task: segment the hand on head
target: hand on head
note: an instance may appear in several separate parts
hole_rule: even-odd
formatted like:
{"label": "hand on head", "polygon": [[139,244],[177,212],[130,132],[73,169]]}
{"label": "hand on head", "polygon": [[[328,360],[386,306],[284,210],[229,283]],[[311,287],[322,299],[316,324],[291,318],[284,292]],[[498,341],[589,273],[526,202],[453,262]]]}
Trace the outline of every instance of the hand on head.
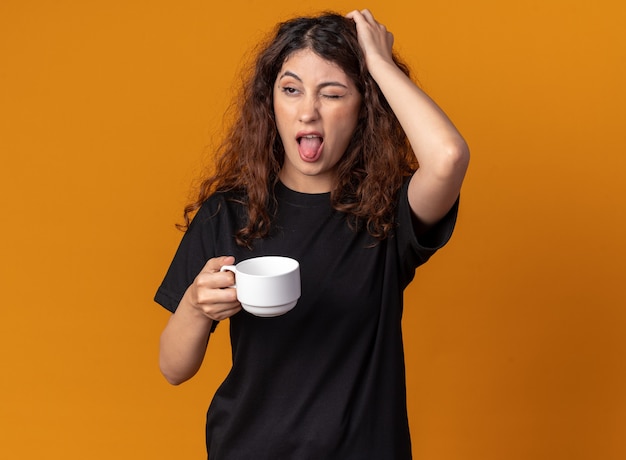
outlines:
{"label": "hand on head", "polygon": [[388,62],[393,62],[392,53],[394,38],[392,33],[388,31],[384,25],[376,21],[372,14],[368,9],[362,10],[355,10],[347,14],[346,17],[352,19],[356,24],[357,32],[359,43],[365,55],[368,66],[372,65],[374,60],[378,58]]}

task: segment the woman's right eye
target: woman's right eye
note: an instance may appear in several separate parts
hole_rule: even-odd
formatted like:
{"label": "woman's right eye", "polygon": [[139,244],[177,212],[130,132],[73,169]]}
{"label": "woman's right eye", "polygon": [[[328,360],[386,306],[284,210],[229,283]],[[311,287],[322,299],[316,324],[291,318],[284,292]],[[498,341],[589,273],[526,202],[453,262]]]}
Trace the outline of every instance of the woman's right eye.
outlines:
{"label": "woman's right eye", "polygon": [[293,95],[297,93],[298,92],[295,88],[287,86],[280,87],[282,92],[288,95]]}

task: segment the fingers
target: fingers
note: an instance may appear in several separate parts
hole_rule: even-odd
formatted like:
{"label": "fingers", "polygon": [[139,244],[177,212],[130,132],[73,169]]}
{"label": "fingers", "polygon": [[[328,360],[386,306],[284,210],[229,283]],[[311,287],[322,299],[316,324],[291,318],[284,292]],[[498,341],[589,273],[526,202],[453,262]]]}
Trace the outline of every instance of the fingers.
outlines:
{"label": "fingers", "polygon": [[[204,288],[199,284],[196,290],[196,300],[195,305],[197,309],[201,310],[204,315],[216,321],[220,321],[233,315],[241,310],[241,306],[237,298],[236,290],[230,287],[222,288]],[[213,276],[232,275],[230,272],[218,272],[211,275]]]}
{"label": "fingers", "polygon": [[346,17],[353,20],[358,23],[360,21],[364,21],[372,25],[378,24],[374,18],[372,13],[367,9],[362,10],[355,10],[347,14],[346,13]]}
{"label": "fingers", "polygon": [[372,14],[368,9],[364,9],[360,11],[361,14],[369,23],[374,24],[376,23]]}
{"label": "fingers", "polygon": [[393,36],[387,29],[385,25],[380,23],[375,19],[370,11],[366,9],[359,11],[355,10],[345,15],[348,18],[354,20],[357,26],[357,33],[360,35],[368,32],[375,35],[380,35],[381,38],[386,41],[393,40]]}
{"label": "fingers", "polygon": [[230,271],[221,271],[213,269],[203,270],[197,276],[193,283],[198,290],[203,292],[206,290],[212,290],[230,288],[235,284],[235,275]]}
{"label": "fingers", "polygon": [[234,264],[235,258],[231,256],[222,256],[215,258],[209,259],[198,275],[194,283],[200,288],[209,289],[221,289],[233,286],[235,283],[234,274],[230,271],[221,272],[220,270],[223,266]]}
{"label": "fingers", "polygon": [[222,266],[226,265],[230,265],[234,264],[235,260],[234,256],[223,256],[215,258],[209,259],[203,268],[201,272],[215,272],[220,270]]}
{"label": "fingers", "polygon": [[216,321],[220,321],[233,315],[241,309],[241,306],[237,299],[236,290],[232,287],[235,283],[235,275],[230,271],[220,271],[221,266],[234,264],[235,258],[231,256],[222,256],[208,260],[204,267],[196,277],[189,289],[190,298],[192,305],[206,316]]}
{"label": "fingers", "polygon": [[375,65],[375,61],[382,59],[388,62],[392,62],[392,51],[394,39],[393,35],[388,31],[386,27],[375,20],[372,14],[369,10],[354,10],[345,16],[355,21],[358,39],[361,46],[364,52],[368,65]]}

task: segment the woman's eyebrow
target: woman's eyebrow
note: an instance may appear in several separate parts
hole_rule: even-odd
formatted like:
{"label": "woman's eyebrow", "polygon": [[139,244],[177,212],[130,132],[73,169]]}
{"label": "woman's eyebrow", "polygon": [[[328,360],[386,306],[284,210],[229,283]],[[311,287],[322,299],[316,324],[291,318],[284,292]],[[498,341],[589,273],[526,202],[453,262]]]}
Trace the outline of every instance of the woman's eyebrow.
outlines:
{"label": "woman's eyebrow", "polygon": [[324,88],[330,86],[335,86],[340,87],[346,89],[348,89],[348,86],[340,82],[334,81],[331,81],[323,83],[319,85],[318,84],[318,88]]}
{"label": "woman's eyebrow", "polygon": [[297,75],[292,72],[288,71],[286,71],[278,78],[281,79],[285,77],[290,77],[294,78],[300,82],[302,82],[302,79]]}
{"label": "woman's eyebrow", "polygon": [[[318,88],[322,88],[330,86],[336,86],[347,89],[349,87],[348,86],[340,82],[336,81],[330,81],[322,83],[318,86]],[[290,71],[285,71],[284,73],[280,75],[279,80],[286,77],[291,77],[302,83],[303,82],[301,78],[296,74]]]}

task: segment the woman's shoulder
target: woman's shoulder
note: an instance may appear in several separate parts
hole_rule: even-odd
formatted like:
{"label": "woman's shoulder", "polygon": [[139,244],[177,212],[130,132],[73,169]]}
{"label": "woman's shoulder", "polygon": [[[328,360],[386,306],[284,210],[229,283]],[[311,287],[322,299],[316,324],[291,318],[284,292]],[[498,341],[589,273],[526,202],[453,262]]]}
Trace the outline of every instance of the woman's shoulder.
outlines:
{"label": "woman's shoulder", "polygon": [[225,190],[217,190],[212,193],[201,205],[201,209],[209,209],[228,203],[241,203],[245,201],[246,194],[244,190],[238,189],[229,189]]}
{"label": "woman's shoulder", "polygon": [[218,190],[211,194],[201,205],[194,219],[198,219],[202,221],[214,218],[222,213],[241,209],[244,205],[245,201],[245,192],[241,190]]}

